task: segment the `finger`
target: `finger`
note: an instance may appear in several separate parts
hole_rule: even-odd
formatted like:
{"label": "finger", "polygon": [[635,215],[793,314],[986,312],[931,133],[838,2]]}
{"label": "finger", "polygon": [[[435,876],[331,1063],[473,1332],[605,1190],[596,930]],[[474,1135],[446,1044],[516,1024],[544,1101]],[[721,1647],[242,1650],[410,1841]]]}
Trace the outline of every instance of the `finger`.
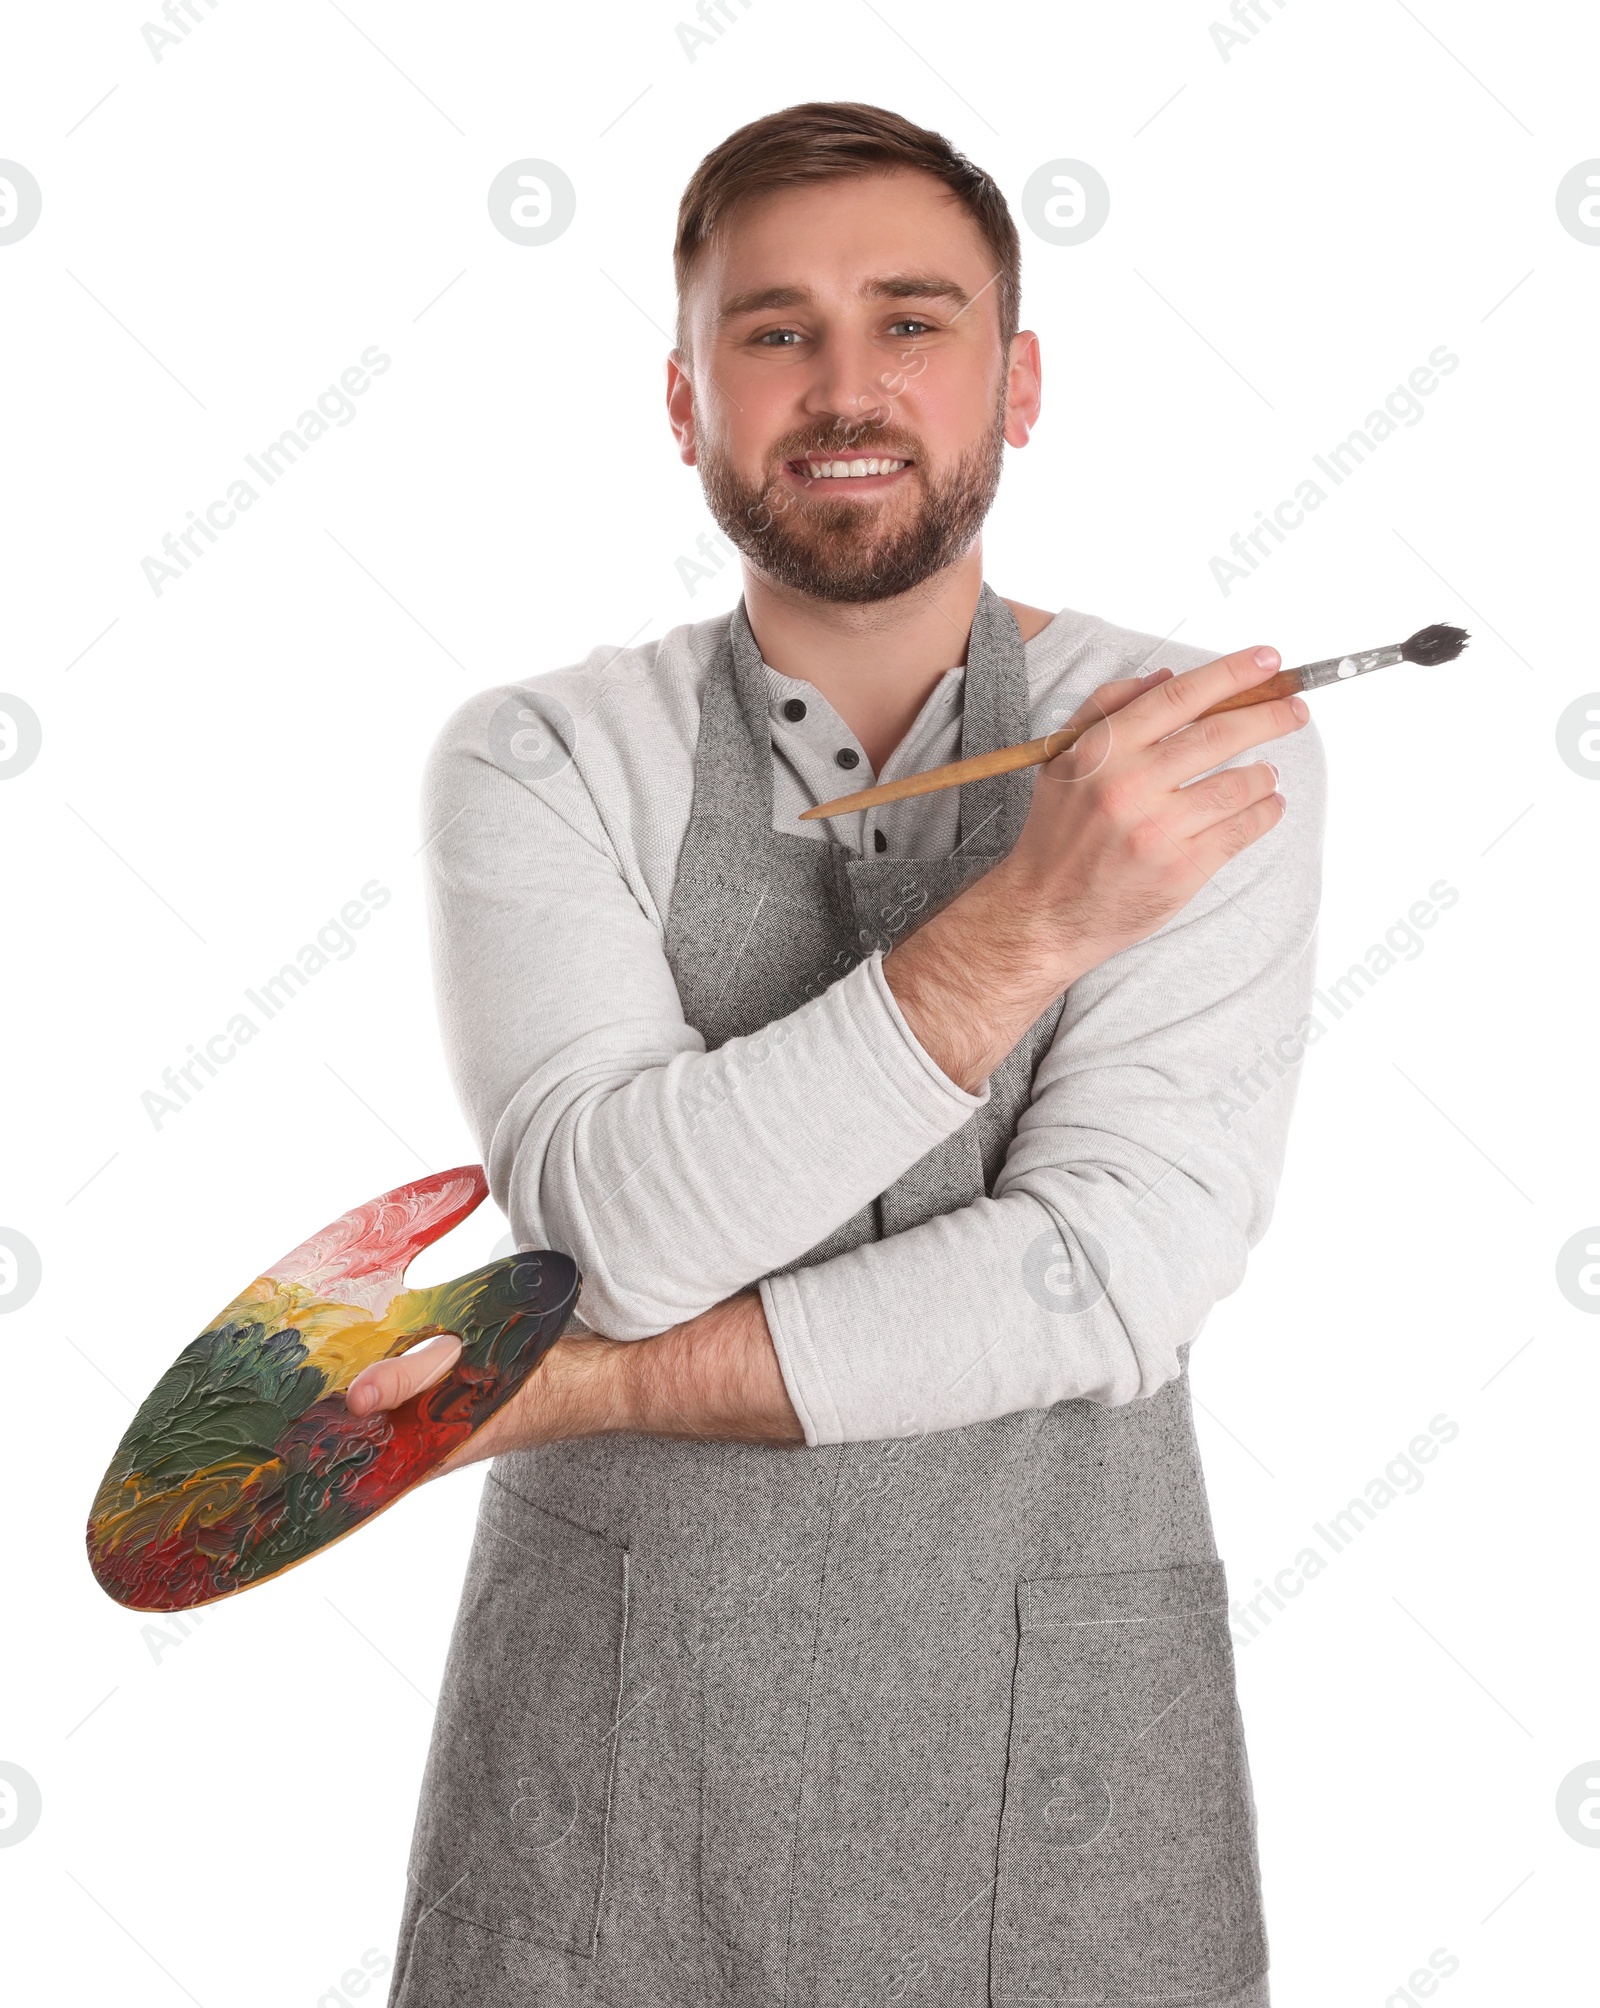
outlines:
{"label": "finger", "polygon": [[1231,767],[1176,789],[1166,804],[1154,813],[1161,826],[1186,843],[1205,831],[1282,790],[1278,769],[1269,760],[1238,767]]}
{"label": "finger", "polygon": [[1243,649],[1154,685],[1124,707],[1119,729],[1125,745],[1148,746],[1193,721],[1198,715],[1223,699],[1267,681],[1282,665],[1277,650],[1264,645]]}
{"label": "finger", "polygon": [[[1178,787],[1235,758],[1240,753],[1298,731],[1310,717],[1303,698],[1288,696],[1199,719],[1179,729],[1147,752],[1154,773],[1165,785]],[[1306,716],[1300,716],[1293,707],[1298,703]]]}
{"label": "finger", "polygon": [[462,1350],[462,1340],[455,1334],[438,1334],[399,1357],[377,1362],[361,1371],[346,1390],[347,1407],[358,1416],[398,1407],[441,1379],[452,1369]]}
{"label": "finger", "polygon": [[1244,809],[1224,816],[1186,841],[1184,847],[1191,860],[1209,879],[1236,856],[1280,822],[1286,810],[1286,803],[1281,791],[1276,791],[1255,801]]}

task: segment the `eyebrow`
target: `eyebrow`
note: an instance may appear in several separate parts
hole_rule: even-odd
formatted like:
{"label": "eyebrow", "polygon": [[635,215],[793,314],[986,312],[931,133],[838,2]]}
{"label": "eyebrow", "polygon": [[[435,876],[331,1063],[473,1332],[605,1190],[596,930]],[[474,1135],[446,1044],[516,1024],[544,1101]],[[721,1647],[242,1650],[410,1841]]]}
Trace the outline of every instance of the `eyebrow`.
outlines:
{"label": "eyebrow", "polygon": [[[952,279],[932,274],[900,274],[869,280],[859,290],[860,296],[867,299],[898,300],[949,300],[962,309],[971,302],[966,290]],[[778,285],[737,293],[723,302],[718,315],[719,323],[759,311],[812,304],[816,296],[808,289],[791,285]]]}

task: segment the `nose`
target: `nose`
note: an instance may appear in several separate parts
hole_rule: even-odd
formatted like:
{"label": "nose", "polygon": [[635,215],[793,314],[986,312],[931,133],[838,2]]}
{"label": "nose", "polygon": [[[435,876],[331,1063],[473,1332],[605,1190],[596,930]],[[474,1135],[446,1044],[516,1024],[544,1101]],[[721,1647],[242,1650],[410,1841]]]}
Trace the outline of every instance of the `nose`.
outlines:
{"label": "nose", "polygon": [[828,422],[841,431],[883,426],[893,414],[881,380],[883,374],[881,358],[865,334],[832,328],[819,342],[810,365],[810,372],[801,401],[808,420]]}

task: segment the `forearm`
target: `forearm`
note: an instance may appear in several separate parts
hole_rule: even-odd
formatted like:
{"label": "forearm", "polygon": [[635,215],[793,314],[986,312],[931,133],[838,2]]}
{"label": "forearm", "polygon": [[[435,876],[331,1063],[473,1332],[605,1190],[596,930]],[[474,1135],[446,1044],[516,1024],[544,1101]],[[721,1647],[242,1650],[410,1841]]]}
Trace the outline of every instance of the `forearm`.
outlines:
{"label": "forearm", "polygon": [[883,973],[906,1021],[922,1047],[952,1081],[974,1095],[1040,1015],[1094,959],[1089,953],[1074,956],[1062,940],[1059,927],[1052,927],[1014,865],[1007,861],[980,877],[885,957]]}
{"label": "forearm", "polygon": [[[484,1153],[492,1188],[521,1241],[569,1251],[586,1278],[579,1314],[591,1328],[637,1342],[688,1320],[807,1252],[963,1123],[979,1103],[919,1049],[877,965],[858,965],[818,996],[754,1034],[730,1039],[710,1052],[676,1051],[647,1026],[573,1039],[560,1060],[528,1078],[499,1116]],[[610,1007],[593,972],[570,979],[564,1010],[588,1016]],[[506,1012],[527,1016],[527,1001],[506,1000]]]}
{"label": "forearm", "polygon": [[787,1393],[759,1295],[751,1290],[646,1340],[627,1342],[580,1333],[567,1334],[554,1345],[525,1387],[441,1467],[441,1472],[505,1453],[583,1437],[624,1433],[703,1441],[730,1441],[775,1446],[801,1446],[805,1435]]}
{"label": "forearm", "polygon": [[613,1366],[625,1390],[626,1427],[637,1434],[794,1447],[804,1442],[804,1434],[787,1391],[758,1291],[737,1294],[703,1314],[648,1340],[614,1348]]}

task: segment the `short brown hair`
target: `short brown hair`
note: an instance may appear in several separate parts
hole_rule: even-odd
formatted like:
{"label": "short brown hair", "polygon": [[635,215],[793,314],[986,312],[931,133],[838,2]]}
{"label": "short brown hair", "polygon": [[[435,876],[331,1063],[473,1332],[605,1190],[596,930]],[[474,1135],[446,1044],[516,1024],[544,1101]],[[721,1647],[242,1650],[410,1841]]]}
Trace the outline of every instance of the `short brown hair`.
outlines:
{"label": "short brown hair", "polygon": [[943,135],[916,125],[895,113],[859,101],[805,102],[768,115],[736,130],[702,159],[687,184],[680,203],[673,259],[678,297],[677,343],[686,348],[688,285],[700,253],[739,201],[782,188],[911,168],[929,174],[947,187],[975,222],[998,267],[996,289],[1002,347],[1007,349],[1020,321],[1020,246],[1017,230],[1003,194],[990,176],[957,151]]}

